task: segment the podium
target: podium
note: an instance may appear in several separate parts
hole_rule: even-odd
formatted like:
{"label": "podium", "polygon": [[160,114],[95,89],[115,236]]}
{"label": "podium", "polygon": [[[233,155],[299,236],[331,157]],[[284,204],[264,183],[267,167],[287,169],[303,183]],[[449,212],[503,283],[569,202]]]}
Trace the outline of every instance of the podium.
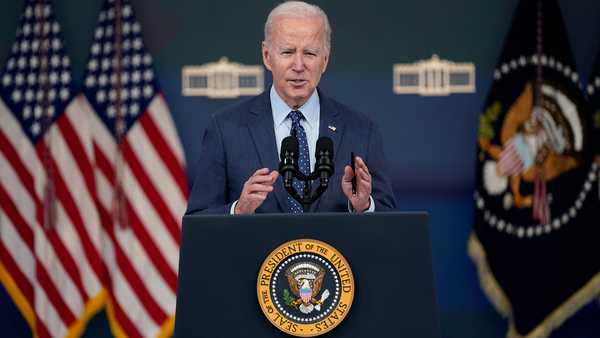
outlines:
{"label": "podium", "polygon": [[274,249],[286,242],[298,239],[315,239],[335,247],[346,259],[352,270],[355,286],[354,298],[347,317],[324,337],[373,337],[440,338],[431,259],[431,247],[426,213],[394,213],[353,214],[326,213],[294,215],[276,214],[241,216],[222,215],[218,216],[185,216],[183,220],[175,326],[175,338],[200,337],[204,338],[229,337],[291,337],[271,324],[260,308],[257,296],[257,280],[262,263]]}

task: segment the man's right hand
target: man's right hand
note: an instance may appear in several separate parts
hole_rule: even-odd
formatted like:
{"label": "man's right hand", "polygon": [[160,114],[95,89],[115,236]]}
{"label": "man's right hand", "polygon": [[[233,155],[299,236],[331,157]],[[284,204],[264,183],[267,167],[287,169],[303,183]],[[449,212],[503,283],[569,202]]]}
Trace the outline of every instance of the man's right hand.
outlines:
{"label": "man's right hand", "polygon": [[280,174],[275,170],[274,170],[269,173],[269,168],[263,168],[258,170],[245,182],[240,196],[235,207],[234,214],[249,214],[254,213],[257,208],[263,203],[267,196],[273,189],[273,185]]}

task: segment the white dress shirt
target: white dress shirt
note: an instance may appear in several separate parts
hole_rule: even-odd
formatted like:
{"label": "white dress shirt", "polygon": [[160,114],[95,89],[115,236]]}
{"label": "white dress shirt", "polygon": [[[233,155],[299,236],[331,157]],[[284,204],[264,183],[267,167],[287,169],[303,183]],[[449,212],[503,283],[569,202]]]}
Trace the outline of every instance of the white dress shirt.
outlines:
{"label": "white dress shirt", "polygon": [[310,166],[312,172],[315,167],[316,158],[315,153],[316,144],[319,134],[320,112],[320,104],[318,92],[315,90],[306,103],[297,109],[290,108],[277,93],[274,87],[271,87],[270,95],[277,149],[279,154],[281,150],[281,143],[285,137],[290,136],[291,132],[292,122],[288,115],[293,110],[300,111],[304,117],[300,122],[305,131],[309,150]]}

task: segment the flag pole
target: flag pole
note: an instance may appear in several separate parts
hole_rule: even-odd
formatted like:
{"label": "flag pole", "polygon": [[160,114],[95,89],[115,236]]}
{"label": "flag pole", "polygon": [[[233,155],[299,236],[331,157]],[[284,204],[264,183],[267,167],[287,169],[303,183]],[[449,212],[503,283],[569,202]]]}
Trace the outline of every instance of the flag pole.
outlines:
{"label": "flag pole", "polygon": [[116,115],[114,128],[117,142],[117,147],[115,165],[115,183],[113,207],[113,218],[120,226],[124,228],[128,226],[128,220],[125,191],[123,181],[124,172],[123,143],[126,125],[125,119],[123,115],[122,106],[122,99],[121,95],[122,85],[121,77],[122,69],[122,45],[121,41],[122,25],[122,0],[115,0],[115,57],[114,61],[115,73],[115,105]]}
{"label": "flag pole", "polygon": [[[535,170],[533,204],[533,219],[539,221],[542,225],[550,223],[550,213],[546,191],[546,181],[544,169],[544,162],[546,153],[544,149],[545,145],[541,144],[535,158]],[[543,104],[543,93],[542,89],[543,83],[543,69],[542,65],[543,45],[543,26],[542,5],[542,0],[537,0],[536,41],[536,50],[537,58],[535,88],[535,100],[533,116],[535,121],[535,133],[537,134],[539,128],[543,128],[542,124]]]}
{"label": "flag pole", "polygon": [[[52,117],[49,112],[49,93],[50,83],[48,67],[49,66],[48,51],[50,44],[48,36],[51,28],[49,24],[45,19],[45,8],[44,4],[47,0],[38,0],[34,11],[34,15],[39,26],[40,44],[39,56],[40,62],[39,89],[42,95],[41,104],[41,118],[42,148],[42,161],[46,174],[46,179],[43,198],[43,225],[45,229],[52,229],[56,224],[56,198],[54,166],[51,156],[52,134],[48,130],[52,122]],[[49,29],[46,30],[46,24]]]}

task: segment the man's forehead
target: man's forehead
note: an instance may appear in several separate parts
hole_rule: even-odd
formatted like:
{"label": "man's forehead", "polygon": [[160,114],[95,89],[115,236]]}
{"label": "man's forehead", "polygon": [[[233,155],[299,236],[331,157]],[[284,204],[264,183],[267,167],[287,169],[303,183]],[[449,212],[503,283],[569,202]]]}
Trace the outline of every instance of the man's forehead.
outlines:
{"label": "man's forehead", "polygon": [[322,18],[317,16],[311,17],[300,17],[281,15],[274,18],[273,22],[273,26],[274,30],[279,31],[294,32],[307,31],[311,31],[321,33],[325,33],[325,26],[324,22]]}
{"label": "man's forehead", "polygon": [[303,48],[319,49],[323,47],[325,42],[325,37],[324,26],[319,18],[304,18],[285,17],[273,23],[273,41],[278,47],[282,48],[287,46],[292,47],[296,47],[300,41],[304,45]]}

